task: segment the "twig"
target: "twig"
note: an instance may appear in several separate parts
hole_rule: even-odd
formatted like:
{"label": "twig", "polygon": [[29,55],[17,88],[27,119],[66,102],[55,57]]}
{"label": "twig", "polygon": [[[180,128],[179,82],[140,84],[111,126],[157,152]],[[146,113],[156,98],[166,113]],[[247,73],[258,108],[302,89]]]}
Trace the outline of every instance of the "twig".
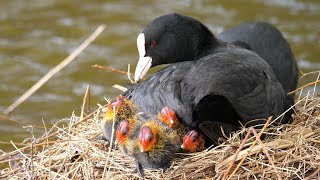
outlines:
{"label": "twig", "polygon": [[127,72],[116,69],[109,67],[97,65],[93,65],[92,67],[101,69],[110,70],[114,72],[117,72],[118,73],[127,75]]}
{"label": "twig", "polygon": [[127,91],[128,89],[125,87],[121,86],[117,84],[115,84],[111,87],[118,89],[123,92]]}
{"label": "twig", "polygon": [[53,76],[76,58],[84,49],[88,47],[93,40],[95,40],[98,35],[103,31],[105,27],[104,25],[100,25],[81,45],[76,49],[65,59],[56,66],[53,68],[35,84],[12,104],[4,111],[4,114],[8,114],[14,110],[15,109],[28,98],[35,92]]}
{"label": "twig", "polygon": [[320,71],[314,71],[306,73],[304,73],[301,71],[300,70],[301,76],[299,79],[301,79],[306,76],[309,75],[317,73],[320,73]]}
{"label": "twig", "polygon": [[[44,125],[45,134],[49,133],[47,131],[46,125],[43,119],[42,118],[43,127]],[[49,143],[49,139],[48,138],[44,139],[47,140],[45,142],[48,148],[49,144],[48,141]],[[51,158],[49,161],[49,169],[51,169]],[[49,173],[49,179],[51,179],[51,173]],[[45,148],[41,149],[44,150],[44,149]]]}
{"label": "twig", "polygon": [[132,80],[130,74],[131,76],[130,69],[130,64],[128,64],[128,67],[127,76],[129,80],[132,84],[136,83]]}
{"label": "twig", "polygon": [[[135,83],[131,78],[130,68],[130,64],[128,64],[128,70],[127,72],[123,71],[113,68],[99,65],[93,65],[92,67],[101,69],[110,70],[114,72],[118,72],[117,73],[128,75],[127,76],[131,83]],[[143,80],[146,78],[142,78]]]}
{"label": "twig", "polygon": [[89,112],[88,109],[89,111],[90,97],[90,85],[87,85],[86,91],[83,99],[83,103],[81,109],[80,119],[83,119],[84,115],[84,111],[86,105],[87,107],[87,112]]}
{"label": "twig", "polygon": [[102,179],[104,179],[106,168],[107,170],[107,164],[108,164],[111,151],[113,144],[113,140],[115,128],[115,118],[116,110],[114,105],[113,107],[113,117],[112,130],[111,134],[110,143],[108,150],[108,153],[105,165],[103,172]]}
{"label": "twig", "polygon": [[0,114],[0,119],[8,120],[9,121],[20,125],[27,126],[31,126],[37,128],[43,129],[43,127],[35,125],[31,125],[19,122],[15,120],[9,118]]}
{"label": "twig", "polygon": [[[0,141],[0,145],[1,144],[11,145],[13,143],[2,141]],[[21,146],[26,146],[26,144],[18,143],[17,143],[14,145]]]}
{"label": "twig", "polygon": [[34,163],[33,154],[34,154],[33,150],[34,146],[33,148],[34,144],[34,136],[32,131],[31,147],[31,150],[30,155],[31,153],[30,157],[31,169],[31,180],[35,179],[34,178]]}
{"label": "twig", "polygon": [[290,95],[304,88],[309,86],[320,82],[320,80],[316,80],[318,81],[311,82],[295,90],[288,93],[288,95]]}
{"label": "twig", "polygon": [[[316,91],[317,84],[314,84],[313,95],[313,97]],[[320,76],[320,72],[319,71],[316,81],[318,81]]]}

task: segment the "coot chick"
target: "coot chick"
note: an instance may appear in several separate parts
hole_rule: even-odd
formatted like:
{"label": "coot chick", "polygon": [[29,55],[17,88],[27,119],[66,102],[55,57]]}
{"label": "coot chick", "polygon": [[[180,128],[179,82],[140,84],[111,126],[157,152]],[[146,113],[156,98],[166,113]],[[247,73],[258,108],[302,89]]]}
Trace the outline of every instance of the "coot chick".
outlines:
{"label": "coot chick", "polygon": [[176,113],[172,108],[168,107],[164,107],[158,115],[158,119],[165,124],[175,130],[176,130],[180,137],[181,137],[187,133],[190,129],[184,124],[180,121],[180,119]]}
{"label": "coot chick", "polygon": [[142,177],[144,168],[151,169],[157,169],[161,168],[165,171],[169,167],[174,154],[180,150],[180,146],[182,142],[182,137],[179,137],[179,133],[170,127],[161,122],[156,118],[147,120],[142,126],[140,126],[139,130],[134,132],[127,143],[128,150],[130,155],[134,157],[137,163],[137,170]]}
{"label": "coot chick", "polygon": [[184,151],[194,153],[192,152],[197,152],[202,151],[206,148],[205,145],[205,141],[203,135],[195,130],[190,130],[183,138],[183,142],[181,146],[181,147]]}
{"label": "coot chick", "polygon": [[162,112],[158,114],[158,119],[164,123],[168,126],[172,128],[176,128],[181,125],[180,124],[179,119],[174,111],[169,107],[165,107],[160,111]]}
{"label": "coot chick", "polygon": [[[120,96],[115,97],[117,98],[107,106],[106,110],[102,124],[103,134],[102,138],[108,141],[110,141],[112,136],[113,120],[114,118],[115,132],[117,129],[117,127],[119,123],[123,120],[128,119],[133,117],[137,110],[137,108],[133,105],[131,101],[125,97],[120,95]],[[116,139],[116,134],[114,131],[113,141],[117,140]]]}
{"label": "coot chick", "polygon": [[167,106],[171,107],[181,119],[182,122],[191,128],[197,128],[202,123],[206,121],[221,122],[239,127],[239,121],[245,124],[248,120],[266,118],[270,116],[276,117],[284,111],[284,103],[286,95],[281,85],[276,78],[272,69],[266,61],[253,51],[235,46],[217,39],[202,23],[192,18],[173,13],[159,17],[153,20],[137,38],[137,44],[139,52],[139,61],[135,73],[135,80],[138,81],[145,75],[150,67],[162,64],[171,64],[160,70],[146,80],[142,84],[137,85],[125,92],[126,96],[139,106],[143,112],[150,113],[154,113],[159,112],[162,107]]}
{"label": "coot chick", "polygon": [[136,132],[141,126],[142,123],[144,123],[135,117],[127,120],[122,120],[119,124],[116,131],[116,141],[115,141],[120,151],[126,154],[131,155],[130,149],[133,149],[129,147],[128,146],[130,137],[133,138],[135,130]]}

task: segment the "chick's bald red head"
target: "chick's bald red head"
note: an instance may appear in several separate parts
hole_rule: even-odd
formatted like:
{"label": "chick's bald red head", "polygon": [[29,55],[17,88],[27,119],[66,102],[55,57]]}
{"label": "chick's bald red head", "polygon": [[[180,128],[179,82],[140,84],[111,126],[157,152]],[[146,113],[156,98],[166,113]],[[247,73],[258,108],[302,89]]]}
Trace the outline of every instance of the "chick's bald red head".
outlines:
{"label": "chick's bald red head", "polygon": [[194,130],[190,130],[183,138],[183,145],[182,143],[181,148],[188,152],[195,152],[200,151],[205,149],[205,142],[203,138],[202,134],[201,134]]}
{"label": "chick's bald red head", "polygon": [[151,150],[153,146],[156,142],[155,132],[148,126],[143,126],[140,130],[138,137],[138,139],[140,147],[140,151],[143,152],[147,152]]}
{"label": "chick's bald red head", "polygon": [[130,130],[129,127],[130,129],[129,125],[129,121],[127,120],[123,120],[123,122],[122,120],[118,126],[116,133],[116,140],[117,144],[121,144],[128,138],[129,130]]}
{"label": "chick's bald red head", "polygon": [[158,115],[159,120],[161,121],[167,125],[173,128],[177,127],[180,123],[178,118],[174,110],[169,107],[164,107]]}

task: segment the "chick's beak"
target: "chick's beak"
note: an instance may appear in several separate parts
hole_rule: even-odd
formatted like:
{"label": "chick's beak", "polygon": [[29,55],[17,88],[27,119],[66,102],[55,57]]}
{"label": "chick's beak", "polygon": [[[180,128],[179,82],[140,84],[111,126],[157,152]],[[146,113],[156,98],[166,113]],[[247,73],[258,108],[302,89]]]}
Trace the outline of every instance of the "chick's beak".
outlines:
{"label": "chick's beak", "polygon": [[146,74],[150,68],[152,63],[152,58],[147,56],[145,58],[146,53],[145,46],[145,38],[144,33],[141,33],[137,38],[137,46],[139,54],[139,59],[135,72],[135,78],[134,76],[135,82],[139,82]]}
{"label": "chick's beak", "polygon": [[181,145],[181,149],[184,149],[185,148],[183,144]]}
{"label": "chick's beak", "polygon": [[172,117],[169,117],[171,125],[174,124],[175,121],[174,121]]}

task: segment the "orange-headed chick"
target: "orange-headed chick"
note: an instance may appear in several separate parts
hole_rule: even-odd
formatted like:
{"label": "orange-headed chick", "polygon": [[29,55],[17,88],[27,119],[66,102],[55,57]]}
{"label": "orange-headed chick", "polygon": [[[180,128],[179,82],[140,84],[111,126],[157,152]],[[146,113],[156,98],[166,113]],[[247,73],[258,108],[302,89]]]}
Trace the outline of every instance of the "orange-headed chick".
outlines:
{"label": "orange-headed chick", "polygon": [[115,138],[116,133],[117,132],[115,132],[120,121],[131,118],[134,114],[136,110],[136,109],[130,100],[129,100],[123,96],[117,96],[115,101],[111,102],[107,107],[106,113],[105,113],[103,121],[103,138],[106,140],[111,141],[111,138],[113,126],[113,119],[114,121],[114,132],[113,141],[115,141],[116,137]]}
{"label": "orange-headed chick", "polygon": [[198,132],[194,130],[190,130],[183,138],[183,142],[181,146],[182,149],[187,152],[196,152],[201,151],[205,149],[205,141],[203,135]]}
{"label": "orange-headed chick", "polygon": [[128,143],[128,142],[130,138],[133,139],[136,134],[133,132],[136,131],[141,127],[142,122],[137,119],[137,116],[134,117],[126,120],[122,120],[119,124],[116,131],[116,143],[119,149],[124,153],[129,155],[131,154],[129,150],[132,149],[129,147],[130,143]]}
{"label": "orange-headed chick", "polygon": [[177,132],[177,131],[166,125],[160,121],[155,117],[152,119],[147,121],[142,124],[139,130],[134,133],[135,137],[136,138],[130,139],[128,147],[130,147],[131,155],[136,159],[137,163],[137,169],[139,174],[143,176],[143,168],[157,168],[155,169],[161,168],[165,171],[170,165],[171,160],[175,153],[180,150],[180,146],[182,141]]}
{"label": "orange-headed chick", "polygon": [[164,123],[168,126],[170,126],[172,128],[178,128],[180,126],[180,122],[178,117],[177,116],[175,111],[169,107],[164,107],[158,115],[158,119]]}

